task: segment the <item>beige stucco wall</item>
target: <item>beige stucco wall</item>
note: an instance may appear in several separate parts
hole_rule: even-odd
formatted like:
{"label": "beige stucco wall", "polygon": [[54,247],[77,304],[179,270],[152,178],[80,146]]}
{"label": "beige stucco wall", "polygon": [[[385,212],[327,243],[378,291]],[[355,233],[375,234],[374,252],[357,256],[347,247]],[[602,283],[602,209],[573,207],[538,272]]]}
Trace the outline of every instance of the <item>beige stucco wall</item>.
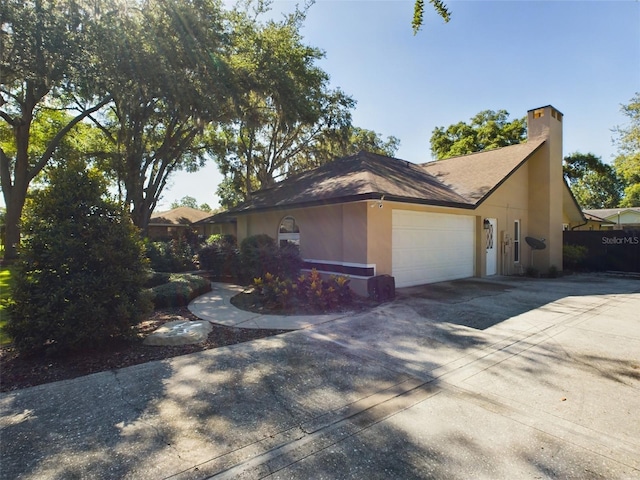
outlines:
{"label": "beige stucco wall", "polygon": [[[486,233],[482,228],[482,221],[486,218],[496,219],[497,223],[496,239],[498,250],[497,273],[505,275],[520,274],[528,267],[529,261],[528,249],[524,239],[528,228],[529,218],[529,199],[528,195],[529,175],[528,169],[525,164],[517,170],[487,199],[475,210],[475,214],[480,218],[480,226],[476,233],[476,240],[479,247],[477,251],[479,260],[476,275],[481,276],[486,275],[486,250],[487,242]],[[520,244],[516,246],[515,237],[515,220],[520,221]],[[519,263],[514,261],[514,251],[518,247],[520,251]]]}
{"label": "beige stucco wall", "polygon": [[[534,267],[541,272],[546,272],[552,265],[562,271],[562,252],[563,194],[564,184],[562,178],[562,114],[550,106],[539,109],[528,111],[528,130],[530,139],[543,135],[547,140],[528,162],[529,178],[529,222],[526,235],[538,238],[544,238],[547,248],[534,253]],[[542,110],[542,116],[536,118],[536,113]]]}

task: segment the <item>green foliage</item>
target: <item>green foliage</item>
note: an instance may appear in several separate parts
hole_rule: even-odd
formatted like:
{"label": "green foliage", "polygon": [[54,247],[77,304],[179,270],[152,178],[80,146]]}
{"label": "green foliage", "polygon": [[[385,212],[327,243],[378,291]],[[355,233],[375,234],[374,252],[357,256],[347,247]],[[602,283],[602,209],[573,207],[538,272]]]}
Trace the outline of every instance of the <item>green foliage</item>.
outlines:
{"label": "green foliage", "polygon": [[98,42],[95,33],[96,19],[92,13],[97,10],[66,2],[22,0],[7,0],[2,3],[2,47],[0,51],[0,77],[3,93],[0,105],[0,179],[7,209],[6,242],[5,258],[14,259],[20,238],[19,223],[29,185],[54,157],[70,159],[65,149],[77,150],[71,145],[62,142],[66,135],[85,118],[108,103],[109,97],[95,88],[95,77],[92,68],[98,55],[98,46],[103,49],[106,42]]}
{"label": "green foliage", "polygon": [[579,205],[584,209],[615,208],[620,204],[622,185],[613,167],[603,163],[601,159],[593,154],[582,154],[577,152],[563,158],[563,171],[564,177]]}
{"label": "green foliage", "polygon": [[12,278],[12,267],[0,267],[0,345],[4,345],[11,342],[11,338],[5,333],[5,327],[9,313],[7,307],[11,302]]}
{"label": "green foliage", "polygon": [[509,113],[505,110],[494,111],[486,110],[477,114],[471,119],[469,124],[462,122],[446,127],[435,127],[430,140],[432,154],[436,159],[441,159],[483,151],[521,143],[526,139],[526,119],[524,118],[508,121]]}
{"label": "green foliage", "polygon": [[400,142],[398,138],[391,136],[384,140],[380,135],[373,131],[353,126],[338,131],[332,130],[325,131],[307,148],[299,152],[292,160],[288,171],[289,175],[319,167],[339,158],[355,154],[362,150],[392,157],[398,149]]}
{"label": "green foliage", "polygon": [[118,15],[110,16],[111,23],[103,26],[101,33],[109,42],[99,57],[100,83],[113,97],[114,107],[105,115],[96,118],[111,145],[110,167],[126,195],[124,201],[131,209],[133,221],[145,232],[151,214],[169,178],[178,170],[196,171],[205,163],[207,150],[217,139],[215,125],[231,116],[234,83],[227,61],[229,39],[221,4],[213,0],[190,2],[178,0],[150,0],[141,8],[130,8]]}
{"label": "green foliage", "polygon": [[197,200],[193,197],[189,196],[185,196],[180,199],[180,201],[175,201],[171,203],[170,208],[173,209],[181,207],[187,207],[195,209],[199,209],[198,208]]}
{"label": "green foliage", "polygon": [[254,16],[237,12],[233,20],[233,53],[228,61],[235,74],[237,95],[236,120],[222,127],[221,148],[211,150],[226,181],[218,191],[222,204],[227,206],[249,199],[253,190],[272,186],[276,178],[287,174],[290,166],[301,152],[312,148],[317,139],[329,132],[340,132],[351,125],[350,111],[355,104],[354,100],[338,89],[330,90],[329,75],[315,64],[325,56],[319,49],[304,44],[300,30],[304,16],[303,12],[297,11],[280,21],[259,22]]}
{"label": "green foliage", "polygon": [[223,235],[219,234],[210,236],[207,240],[206,244],[198,251],[198,259],[200,268],[207,271],[208,275],[217,279],[234,278],[238,275],[240,268],[240,258],[235,237],[232,235]]}
{"label": "green foliage", "polygon": [[240,249],[241,269],[241,277],[247,280],[263,277],[267,273],[271,273],[282,278],[295,278],[298,274],[302,265],[302,261],[300,257],[298,247],[292,244],[287,244],[279,248],[274,239],[265,234],[261,234],[245,238],[241,243]]}
{"label": "green foliage", "polygon": [[616,143],[619,149],[619,153],[614,162],[614,167],[618,175],[624,183],[624,196],[619,206],[628,207],[636,207],[640,206],[640,93],[636,93],[627,105],[622,105],[622,111],[629,119],[629,124],[623,127],[616,127],[613,131],[617,134]]}
{"label": "green foliage", "polygon": [[[424,7],[424,0],[415,0],[413,17],[412,22],[412,26],[413,34],[416,35],[423,25]],[[429,0],[435,11],[447,24],[450,20],[451,14],[446,5],[442,0]]]}
{"label": "green foliage", "polygon": [[550,278],[557,278],[559,274],[559,271],[556,265],[551,265],[548,270],[547,277]]}
{"label": "green foliage", "polygon": [[254,279],[254,287],[262,297],[265,304],[269,307],[287,309],[295,300],[317,311],[330,311],[351,303],[353,295],[349,285],[350,280],[343,276],[332,276],[327,280],[323,280],[320,274],[315,269],[307,274],[303,274],[294,280],[279,277],[268,272],[264,276]]}
{"label": "green foliage", "polygon": [[192,245],[182,235],[169,241],[156,241],[146,240],[145,245],[146,253],[152,269],[159,272],[182,272],[196,269],[196,265],[194,262],[195,253]]}
{"label": "green foliage", "polygon": [[144,288],[152,288],[166,283],[170,281],[171,276],[169,273],[163,272],[158,272],[152,271],[149,275],[144,284]]}
{"label": "green foliage", "polygon": [[16,269],[7,333],[13,338],[17,348],[22,351],[43,350],[54,353],[97,347],[114,338],[126,338],[132,334],[131,327],[140,321],[151,307],[143,292],[143,284],[146,277],[147,265],[138,232],[126,214],[115,202],[109,200],[102,176],[97,171],[86,171],[80,164],[72,164],[65,168],[60,167],[50,171],[50,185],[34,193],[25,210],[25,230],[27,234]]}
{"label": "green foliage", "polygon": [[294,294],[293,285],[292,281],[289,279],[283,279],[268,272],[262,277],[254,279],[254,286],[255,288],[263,298],[263,302],[269,307],[274,308],[281,308],[285,309],[289,306]]}
{"label": "green foliage", "polygon": [[570,269],[575,269],[581,265],[584,261],[588,253],[587,247],[580,245],[576,245],[565,244],[563,247],[563,265]]}
{"label": "green foliage", "polygon": [[295,288],[296,294],[299,299],[306,302],[313,307],[321,311],[334,309],[340,306],[349,304],[353,298],[351,290],[349,286],[350,280],[346,277],[333,275],[327,280],[323,280],[318,271],[314,269],[306,275],[299,275]]}
{"label": "green foliage", "polygon": [[195,298],[211,290],[211,283],[206,279],[197,275],[185,274],[171,274],[168,282],[161,284],[150,289],[151,299],[155,308],[170,308],[187,305]]}

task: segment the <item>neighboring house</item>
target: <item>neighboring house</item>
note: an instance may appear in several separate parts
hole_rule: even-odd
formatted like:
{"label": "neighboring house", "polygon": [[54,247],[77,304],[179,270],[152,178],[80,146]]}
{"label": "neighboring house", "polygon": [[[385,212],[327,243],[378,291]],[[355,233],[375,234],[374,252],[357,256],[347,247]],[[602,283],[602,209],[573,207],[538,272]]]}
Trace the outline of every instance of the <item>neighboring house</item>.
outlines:
{"label": "neighboring house", "polygon": [[[238,241],[255,234],[267,234],[281,242],[288,241],[298,243],[307,268],[315,268],[324,273],[341,273],[351,276],[351,285],[357,293],[366,294],[368,278],[383,274],[393,275],[397,288],[467,277],[522,273],[530,264],[543,273],[553,266],[562,270],[562,225],[578,225],[586,221],[562,177],[562,114],[550,105],[528,112],[528,142],[517,145],[419,165],[406,161],[364,152],[341,159],[283,181],[271,188],[254,193],[250,201],[226,212],[226,218],[235,217]],[[544,240],[546,249],[532,251],[525,240],[526,236]]]}
{"label": "neighboring house", "polygon": [[205,218],[200,220],[193,225],[203,230],[205,238],[207,238],[212,235],[217,234],[237,236],[237,229],[236,224],[237,220],[234,214],[227,212],[223,212],[212,215],[210,214]]}
{"label": "neighboring house", "polygon": [[195,225],[197,221],[210,217],[212,213],[188,207],[179,207],[168,211],[152,213],[148,227],[148,232],[149,238],[155,239],[162,238],[170,238],[175,237],[189,228],[193,230],[197,231],[198,235],[204,235],[204,227],[200,225]]}
{"label": "neighboring house", "polygon": [[640,230],[640,207],[622,207],[611,209],[588,209],[583,211],[587,220],[587,224],[572,228],[575,230]]}

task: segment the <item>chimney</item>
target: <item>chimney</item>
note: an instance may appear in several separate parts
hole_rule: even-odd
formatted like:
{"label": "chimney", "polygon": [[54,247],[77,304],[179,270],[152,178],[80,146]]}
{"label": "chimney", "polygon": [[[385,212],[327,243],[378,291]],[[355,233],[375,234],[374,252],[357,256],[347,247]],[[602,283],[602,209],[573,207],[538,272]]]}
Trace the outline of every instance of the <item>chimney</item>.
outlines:
{"label": "chimney", "polygon": [[545,239],[546,249],[536,253],[535,268],[544,274],[552,265],[562,271],[562,244],[563,200],[564,186],[562,169],[563,155],[562,125],[563,121],[563,114],[550,105],[528,111],[527,122],[529,141],[543,139],[544,143],[528,161],[529,175],[529,217],[527,235],[541,239]]}

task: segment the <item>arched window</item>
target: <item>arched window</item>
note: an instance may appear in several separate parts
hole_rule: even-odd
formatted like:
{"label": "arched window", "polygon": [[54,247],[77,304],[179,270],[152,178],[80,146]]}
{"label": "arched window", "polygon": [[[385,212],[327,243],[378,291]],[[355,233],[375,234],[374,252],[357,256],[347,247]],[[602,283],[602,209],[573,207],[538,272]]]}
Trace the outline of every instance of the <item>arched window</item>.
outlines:
{"label": "arched window", "polygon": [[298,226],[293,216],[287,216],[282,219],[279,227],[278,234],[278,242],[281,247],[287,243],[292,243],[300,246],[300,231]]}

